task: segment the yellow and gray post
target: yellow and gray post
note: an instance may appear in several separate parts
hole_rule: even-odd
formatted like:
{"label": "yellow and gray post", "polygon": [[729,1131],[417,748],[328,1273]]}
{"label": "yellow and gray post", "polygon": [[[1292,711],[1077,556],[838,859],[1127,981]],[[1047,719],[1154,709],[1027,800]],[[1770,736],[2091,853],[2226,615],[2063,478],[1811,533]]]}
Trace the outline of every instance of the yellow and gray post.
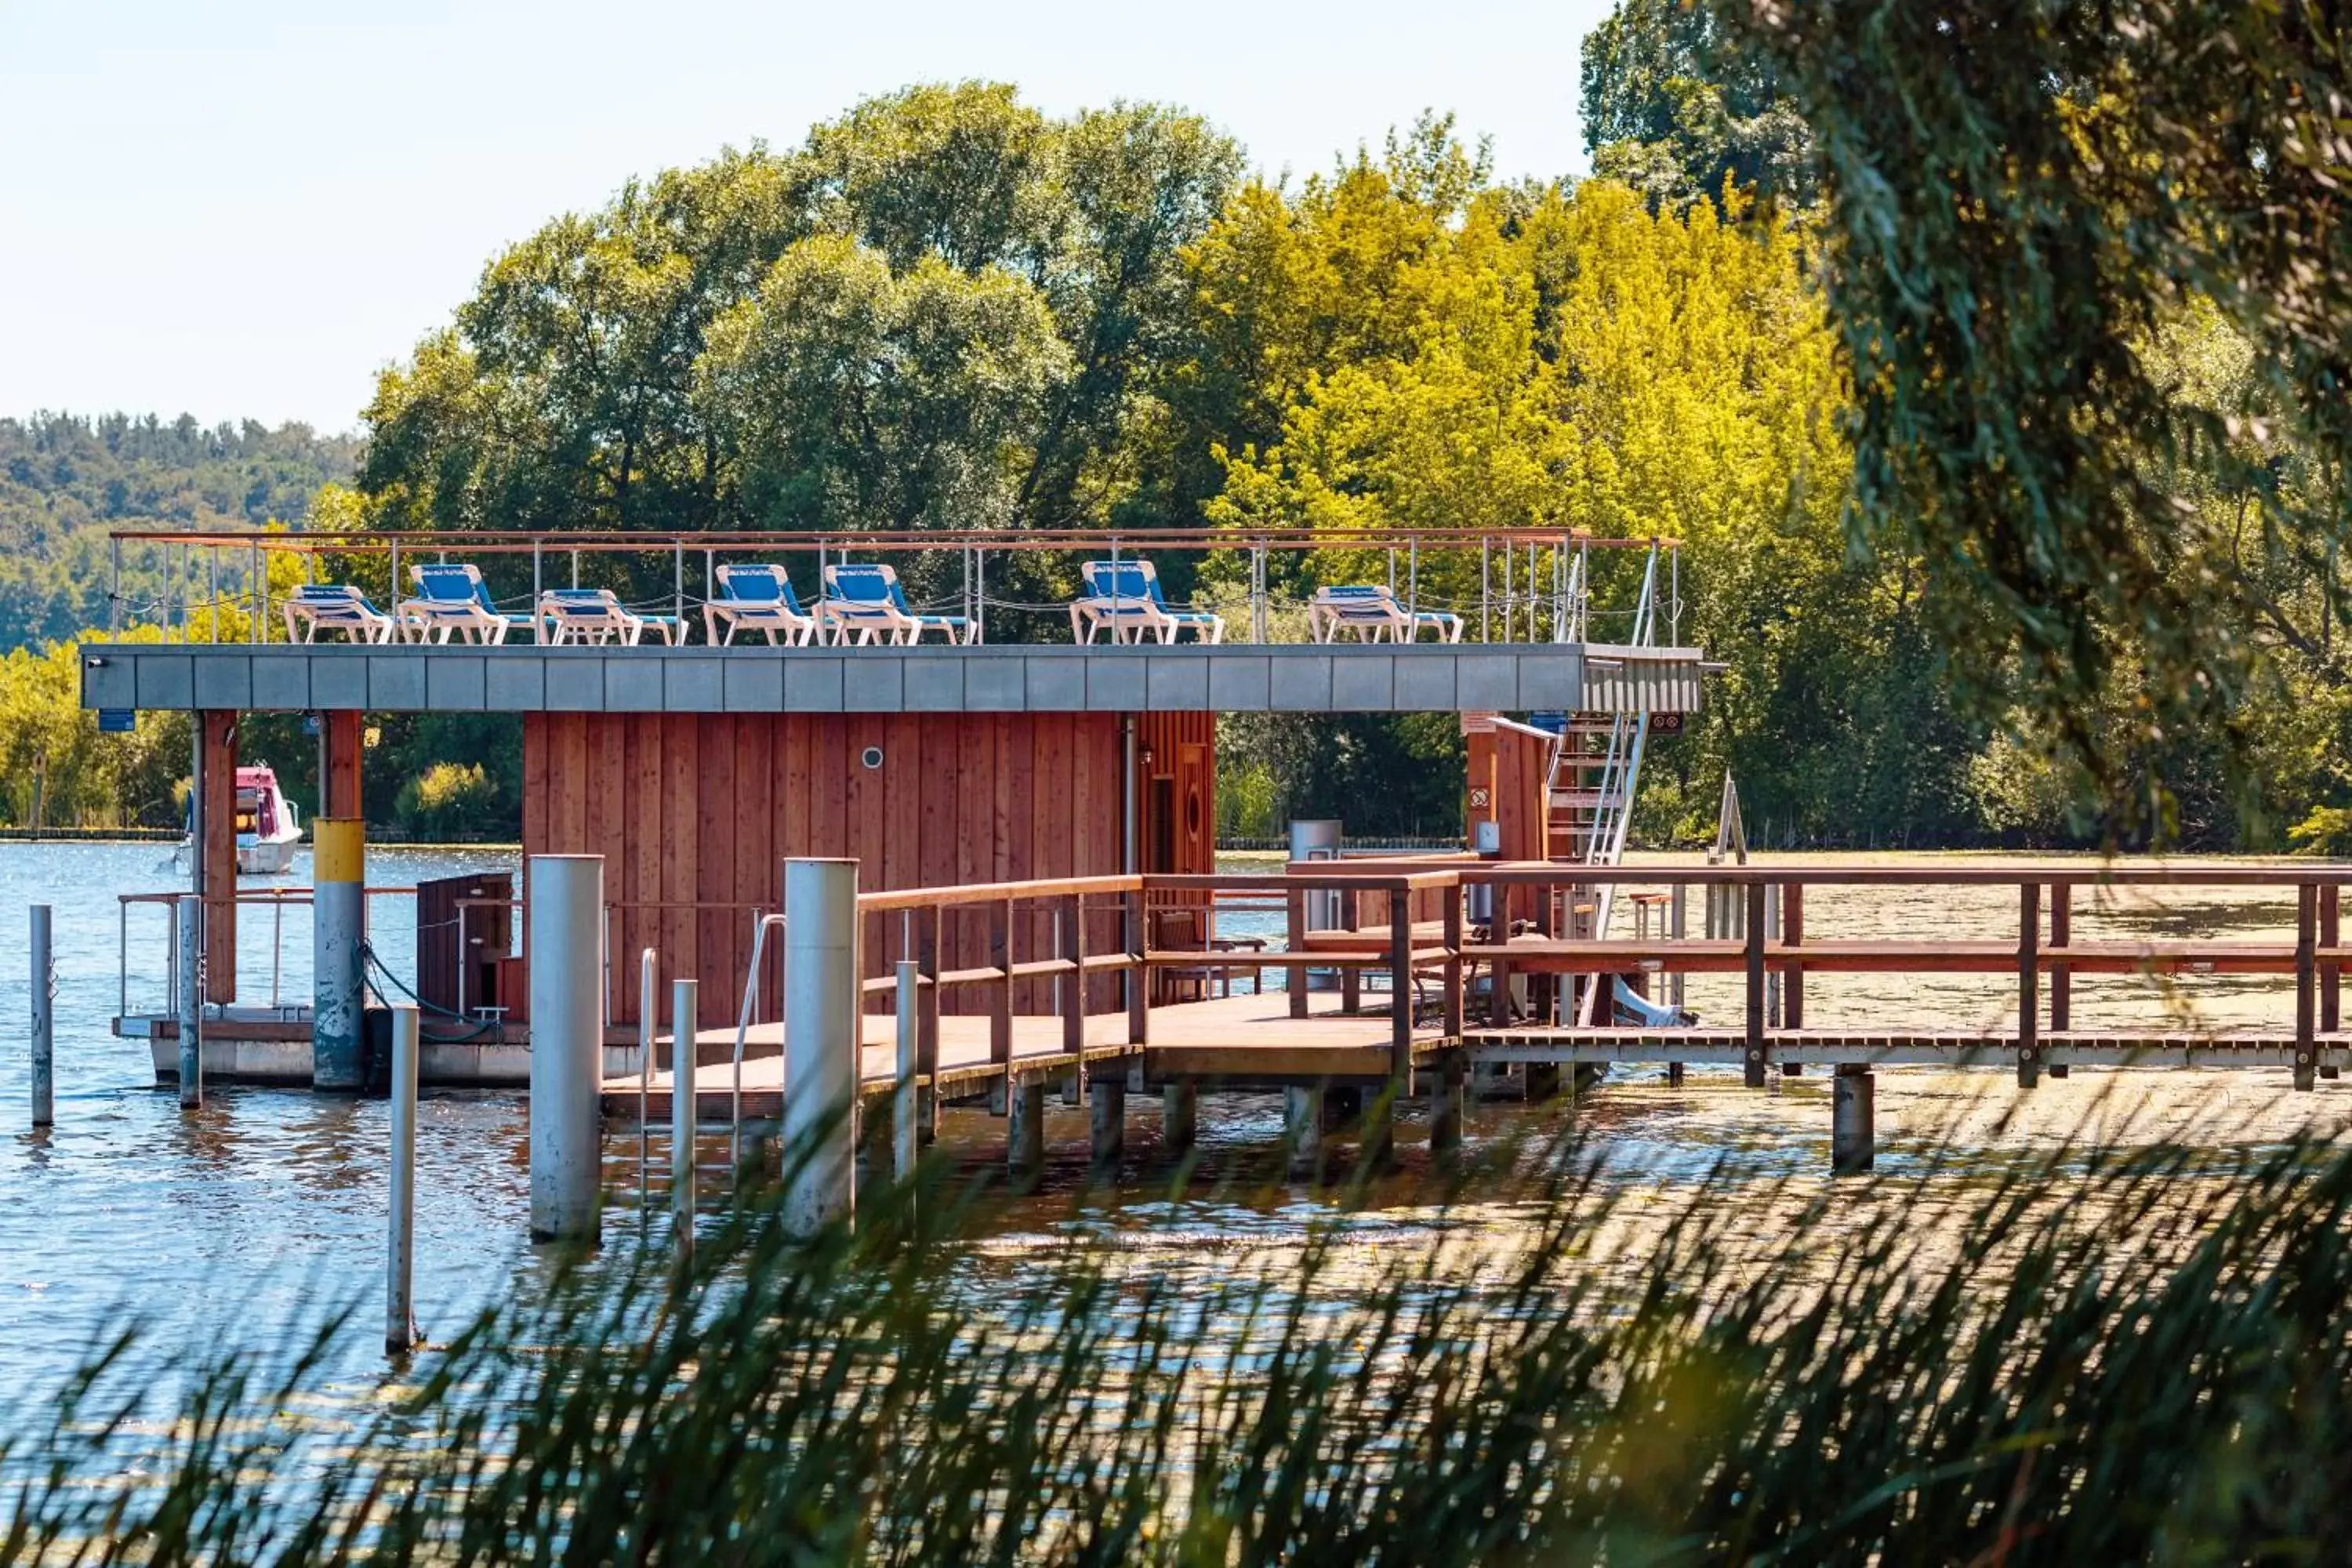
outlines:
{"label": "yellow and gray post", "polygon": [[363,822],[358,818],[313,818],[314,1005],[313,1010],[313,1083],[316,1089],[355,1092],[364,1089],[362,942],[365,930]]}

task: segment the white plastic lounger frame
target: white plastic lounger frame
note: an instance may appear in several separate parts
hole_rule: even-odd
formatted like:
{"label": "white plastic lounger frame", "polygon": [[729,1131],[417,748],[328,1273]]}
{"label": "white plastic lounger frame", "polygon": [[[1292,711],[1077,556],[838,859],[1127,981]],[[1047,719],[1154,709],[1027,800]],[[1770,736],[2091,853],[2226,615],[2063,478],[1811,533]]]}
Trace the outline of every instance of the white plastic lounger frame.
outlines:
{"label": "white plastic lounger frame", "polygon": [[312,643],[322,631],[342,631],[350,641],[380,644],[391,640],[395,631],[393,618],[376,608],[359,589],[349,584],[299,584],[282,607],[289,642]]}
{"label": "white plastic lounger frame", "polygon": [[1349,584],[1320,588],[1308,607],[1310,633],[1318,643],[1330,643],[1342,629],[1353,631],[1360,641],[1412,642],[1424,628],[1434,633],[1440,642],[1459,643],[1464,629],[1461,617],[1440,611],[1409,611],[1399,602],[1392,589],[1378,584]]}
{"label": "white plastic lounger frame", "polygon": [[538,603],[542,640],[551,646],[572,643],[604,645],[616,639],[624,646],[637,646],[648,628],[657,633],[665,642],[675,643],[677,624],[673,617],[640,616],[625,608],[611,590],[600,588],[556,588],[542,593]]}

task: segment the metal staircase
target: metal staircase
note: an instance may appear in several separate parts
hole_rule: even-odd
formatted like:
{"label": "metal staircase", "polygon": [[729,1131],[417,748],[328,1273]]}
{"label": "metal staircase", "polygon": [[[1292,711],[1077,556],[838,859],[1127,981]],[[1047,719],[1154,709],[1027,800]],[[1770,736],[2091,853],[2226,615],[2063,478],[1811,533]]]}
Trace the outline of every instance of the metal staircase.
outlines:
{"label": "metal staircase", "polygon": [[[1622,859],[1638,789],[1640,772],[1649,729],[1649,715],[1644,712],[1570,712],[1553,749],[1547,781],[1547,851],[1552,860],[1612,867]],[[1608,936],[1616,889],[1605,885],[1570,892],[1557,915],[1560,928],[1578,937],[1598,940]],[[1658,548],[1652,546],[1627,644],[1642,647],[1656,646]],[[1580,556],[1570,570],[1567,631],[1571,640],[1585,640],[1589,590]],[[1577,1005],[1578,1023],[1590,1026],[1601,987],[1587,985]]]}

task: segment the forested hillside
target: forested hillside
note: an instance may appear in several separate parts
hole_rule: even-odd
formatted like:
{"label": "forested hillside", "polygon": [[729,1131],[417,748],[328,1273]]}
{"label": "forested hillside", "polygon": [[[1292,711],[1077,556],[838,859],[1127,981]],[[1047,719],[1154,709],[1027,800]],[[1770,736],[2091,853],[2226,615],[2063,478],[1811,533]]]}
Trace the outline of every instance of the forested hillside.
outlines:
{"label": "forested hillside", "polygon": [[299,423],[270,429],[251,421],[206,428],[184,413],[176,421],[117,413],[97,417],[43,412],[26,419],[0,418],[0,651],[64,637],[107,621],[107,532],[119,529],[174,528],[228,529],[300,521],[321,485],[351,477],[361,444],[355,436],[321,437]]}

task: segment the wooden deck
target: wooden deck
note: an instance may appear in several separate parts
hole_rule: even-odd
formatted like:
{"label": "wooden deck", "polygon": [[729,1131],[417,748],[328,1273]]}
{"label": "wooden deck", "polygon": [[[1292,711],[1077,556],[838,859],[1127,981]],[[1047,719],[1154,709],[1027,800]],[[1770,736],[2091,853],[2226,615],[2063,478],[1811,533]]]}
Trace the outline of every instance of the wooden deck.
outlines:
{"label": "wooden deck", "polygon": [[[1058,1076],[1077,1068],[1117,1062],[1141,1066],[1146,1080],[1201,1079],[1243,1087],[1323,1080],[1378,1082],[1391,1072],[1391,1022],[1383,997],[1368,998],[1365,1011],[1348,1015],[1338,992],[1310,992],[1307,1018],[1292,1017],[1287,993],[1278,991],[1152,1007],[1148,1047],[1130,1042],[1126,1012],[1089,1015],[1084,1021],[1084,1054],[1075,1058],[1062,1048],[1063,1023],[1054,1016],[1015,1015],[1010,1062],[990,1059],[990,1020],[984,1016],[942,1016],[935,1086],[943,1098],[978,1096],[1000,1080]],[[742,1086],[746,1116],[771,1117],[780,1111],[782,1083],[780,1024],[758,1026],[747,1036]],[[734,1028],[719,1028],[698,1034],[695,1091],[700,1118],[725,1118],[732,1097]],[[887,1014],[865,1016],[861,1091],[871,1096],[888,1091],[896,1079],[896,1021]],[[634,1118],[638,1106],[639,1078],[630,1075],[607,1079],[602,1096],[607,1115]],[[656,1070],[646,1090],[647,1117],[658,1121],[669,1115],[672,1074]],[[1452,1045],[1433,1025],[1415,1031],[1415,1058],[1430,1058]],[[658,1040],[656,1060],[668,1058],[668,1036]]]}

